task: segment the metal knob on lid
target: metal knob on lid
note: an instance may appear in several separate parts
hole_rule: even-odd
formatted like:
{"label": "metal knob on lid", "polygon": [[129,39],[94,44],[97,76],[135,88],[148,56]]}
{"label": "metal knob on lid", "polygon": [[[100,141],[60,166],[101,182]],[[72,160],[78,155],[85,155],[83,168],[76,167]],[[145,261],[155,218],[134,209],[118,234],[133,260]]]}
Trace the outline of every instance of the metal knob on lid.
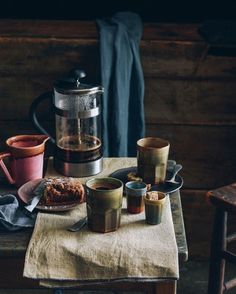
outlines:
{"label": "metal knob on lid", "polygon": [[71,73],[73,78],[74,77],[76,80],[76,84],[78,88],[80,85],[80,79],[85,77],[86,75],[86,73],[82,70],[75,69],[75,71],[74,69]]}
{"label": "metal knob on lid", "polygon": [[81,82],[81,78],[82,80],[85,76],[86,78],[86,74],[83,70],[75,69],[71,71],[70,71],[68,75],[58,80],[54,83],[54,87],[57,92],[63,94],[68,94],[66,95],[73,94],[93,94],[98,92],[103,93],[104,89],[101,86],[82,83]]}

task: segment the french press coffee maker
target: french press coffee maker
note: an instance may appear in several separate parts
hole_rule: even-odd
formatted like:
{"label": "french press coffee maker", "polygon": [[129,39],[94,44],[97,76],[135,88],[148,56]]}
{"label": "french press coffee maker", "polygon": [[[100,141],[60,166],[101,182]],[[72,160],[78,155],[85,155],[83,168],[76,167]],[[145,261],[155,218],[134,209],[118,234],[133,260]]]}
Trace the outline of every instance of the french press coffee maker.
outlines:
{"label": "french press coffee maker", "polygon": [[101,130],[101,123],[100,119],[101,109],[101,95],[104,89],[100,86],[94,86],[81,83],[80,80],[86,76],[85,72],[80,70],[73,70],[68,76],[62,79],[58,80],[54,83],[54,93],[45,93],[35,99],[30,108],[30,116],[35,127],[44,134],[49,135],[47,131],[40,125],[36,115],[36,108],[41,101],[53,96],[53,107],[55,115],[56,135],[56,139],[51,137],[51,141],[55,144],[54,165],[56,170],[60,173],[66,176],[81,177],[93,175],[102,171],[103,164],[102,155]]}

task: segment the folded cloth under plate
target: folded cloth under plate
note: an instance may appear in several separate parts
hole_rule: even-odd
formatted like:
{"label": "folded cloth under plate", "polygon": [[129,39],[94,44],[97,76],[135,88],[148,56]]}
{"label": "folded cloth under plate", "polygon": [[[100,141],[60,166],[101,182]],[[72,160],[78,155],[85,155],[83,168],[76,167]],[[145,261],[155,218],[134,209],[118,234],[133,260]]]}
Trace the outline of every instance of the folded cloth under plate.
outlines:
{"label": "folded cloth under plate", "polygon": [[12,231],[16,231],[25,228],[33,227],[35,223],[36,218],[36,214],[30,214],[24,209],[25,208],[20,206],[16,196],[15,196],[11,194],[7,194],[7,195],[0,196],[0,229],[2,229]]}

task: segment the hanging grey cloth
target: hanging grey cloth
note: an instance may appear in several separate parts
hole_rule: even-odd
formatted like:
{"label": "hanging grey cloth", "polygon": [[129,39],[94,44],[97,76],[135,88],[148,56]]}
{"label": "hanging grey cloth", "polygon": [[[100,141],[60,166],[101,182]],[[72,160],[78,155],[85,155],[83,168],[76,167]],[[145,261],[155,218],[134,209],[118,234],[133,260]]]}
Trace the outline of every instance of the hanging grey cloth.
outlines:
{"label": "hanging grey cloth", "polygon": [[104,156],[116,157],[123,156],[136,156],[136,143],[139,138],[144,137],[145,130],[144,111],[143,98],[144,100],[144,81],[142,68],[139,51],[139,46],[142,34],[142,23],[140,18],[137,14],[130,12],[121,12],[116,14],[111,18],[107,19],[97,20],[100,32],[101,81],[104,88],[102,116]]}
{"label": "hanging grey cloth", "polygon": [[25,228],[34,227],[35,222],[36,218],[36,214],[27,214],[27,213],[23,207],[20,207],[17,199],[14,195],[8,194],[6,195],[0,196],[0,230],[5,229],[3,230],[16,231]]}

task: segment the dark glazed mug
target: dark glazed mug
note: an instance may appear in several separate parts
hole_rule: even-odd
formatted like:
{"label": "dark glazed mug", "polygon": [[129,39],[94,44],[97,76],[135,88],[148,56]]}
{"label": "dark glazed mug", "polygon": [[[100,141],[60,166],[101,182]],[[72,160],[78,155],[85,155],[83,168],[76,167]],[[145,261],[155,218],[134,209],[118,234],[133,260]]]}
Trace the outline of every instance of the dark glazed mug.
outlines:
{"label": "dark glazed mug", "polygon": [[120,225],[123,191],[123,184],[120,180],[110,177],[105,178],[97,178],[91,179],[86,182],[87,198],[87,206],[88,226],[92,231],[104,233],[114,231],[118,229]]}

